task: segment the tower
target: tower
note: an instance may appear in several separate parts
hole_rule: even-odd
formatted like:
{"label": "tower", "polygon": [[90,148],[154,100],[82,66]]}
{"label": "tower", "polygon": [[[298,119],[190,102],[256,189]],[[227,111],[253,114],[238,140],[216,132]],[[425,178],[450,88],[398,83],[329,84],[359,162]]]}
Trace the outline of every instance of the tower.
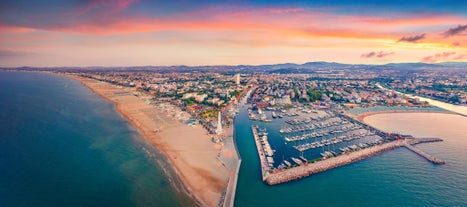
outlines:
{"label": "tower", "polygon": [[219,110],[218,115],[218,121],[217,125],[216,134],[219,135],[222,133],[222,122],[221,113]]}
{"label": "tower", "polygon": [[239,85],[240,85],[240,74],[236,74],[236,84]]}

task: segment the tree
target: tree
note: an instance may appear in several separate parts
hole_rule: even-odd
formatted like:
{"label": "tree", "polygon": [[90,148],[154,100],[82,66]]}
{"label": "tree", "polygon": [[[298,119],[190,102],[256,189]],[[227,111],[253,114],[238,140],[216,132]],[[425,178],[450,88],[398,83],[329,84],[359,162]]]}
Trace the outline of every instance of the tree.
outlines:
{"label": "tree", "polygon": [[317,100],[321,100],[323,92],[319,90],[309,89],[308,89],[307,93],[309,97],[311,102],[313,102]]}

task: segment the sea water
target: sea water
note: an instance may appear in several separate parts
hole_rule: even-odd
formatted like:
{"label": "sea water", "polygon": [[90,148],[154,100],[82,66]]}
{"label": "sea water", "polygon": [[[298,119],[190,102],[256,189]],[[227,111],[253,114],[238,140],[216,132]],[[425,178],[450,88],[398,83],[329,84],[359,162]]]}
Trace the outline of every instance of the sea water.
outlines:
{"label": "sea water", "polygon": [[370,206],[467,206],[467,133],[467,118],[459,115],[433,113],[389,114],[379,114],[365,119],[372,125],[386,131],[413,135],[417,137],[435,137],[444,139],[444,142],[431,143],[416,145],[421,149],[428,153],[446,161],[446,165],[435,165],[405,148],[398,148],[364,160],[287,183],[269,186],[262,182],[259,160],[250,126],[254,124],[268,128],[270,143],[283,141],[283,137],[277,132],[280,128],[277,124],[254,121],[249,121],[245,106],[240,111],[236,121],[236,142],[242,159],[235,201],[235,206]]}
{"label": "sea water", "polygon": [[191,201],[170,184],[172,179],[164,166],[163,157],[146,142],[129,123],[116,112],[114,105],[104,100],[76,81],[60,76],[42,73],[26,72],[12,72],[0,71],[0,206],[13,207],[23,206],[46,207],[81,206],[126,206],[183,206],[192,205]]}

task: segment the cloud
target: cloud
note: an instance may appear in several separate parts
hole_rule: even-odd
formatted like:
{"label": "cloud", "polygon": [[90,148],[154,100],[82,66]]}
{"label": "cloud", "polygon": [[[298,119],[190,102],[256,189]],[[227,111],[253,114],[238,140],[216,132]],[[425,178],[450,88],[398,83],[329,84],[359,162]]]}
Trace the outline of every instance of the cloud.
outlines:
{"label": "cloud", "polygon": [[442,53],[438,53],[434,55],[428,56],[427,56],[421,59],[422,62],[433,63],[441,61],[456,60],[462,59],[465,55],[454,56],[456,55],[456,52],[444,52]]}
{"label": "cloud", "polygon": [[424,32],[423,34],[412,36],[404,37],[406,36],[404,36],[397,41],[398,42],[410,42],[414,43],[425,38],[426,36],[426,35]]}
{"label": "cloud", "polygon": [[86,7],[82,8],[75,12],[75,15],[81,16],[84,15],[94,12],[98,12],[113,13],[120,12],[126,9],[132,4],[137,2],[139,0],[95,0],[97,1],[93,1],[85,6]]}
{"label": "cloud", "polygon": [[373,51],[372,52],[363,54],[359,57],[364,58],[381,58],[389,56],[394,54],[394,52],[387,52],[381,51],[377,52]]}
{"label": "cloud", "polygon": [[466,60],[467,58],[467,54],[461,54],[453,58],[453,60]]}
{"label": "cloud", "polygon": [[31,52],[18,51],[8,50],[4,50],[0,49],[0,59],[4,59],[20,57],[28,57],[34,55],[36,54]]}
{"label": "cloud", "polygon": [[465,25],[458,25],[458,26],[453,28],[449,28],[448,30],[443,33],[444,37],[448,37],[460,34],[464,31],[467,30],[467,24]]}
{"label": "cloud", "polygon": [[457,46],[461,46],[462,45],[458,42],[454,42],[453,41],[452,46],[457,47]]}

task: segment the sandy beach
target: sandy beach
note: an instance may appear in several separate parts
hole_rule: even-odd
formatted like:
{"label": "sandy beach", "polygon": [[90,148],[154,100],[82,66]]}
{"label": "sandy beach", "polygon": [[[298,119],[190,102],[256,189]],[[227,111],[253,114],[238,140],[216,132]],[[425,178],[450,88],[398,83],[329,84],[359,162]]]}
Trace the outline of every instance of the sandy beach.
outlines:
{"label": "sandy beach", "polygon": [[364,122],[365,117],[367,117],[373,115],[380,114],[399,113],[439,113],[456,114],[456,113],[449,111],[428,111],[410,110],[389,110],[385,111],[375,111],[367,112],[359,114],[356,115],[356,114],[347,113],[345,114],[361,122]]}
{"label": "sandy beach", "polygon": [[184,184],[189,195],[201,206],[218,206],[222,193],[227,184],[229,177],[229,172],[218,159],[221,146],[211,142],[211,139],[206,130],[200,126],[193,127],[182,123],[175,117],[174,113],[178,113],[180,109],[171,105],[168,109],[158,108],[149,104],[142,98],[135,96],[132,88],[119,87],[103,82],[78,76],[66,75],[68,77],[79,81],[97,94],[109,101],[115,104],[118,112],[132,123],[133,125],[145,139],[164,155]]}

